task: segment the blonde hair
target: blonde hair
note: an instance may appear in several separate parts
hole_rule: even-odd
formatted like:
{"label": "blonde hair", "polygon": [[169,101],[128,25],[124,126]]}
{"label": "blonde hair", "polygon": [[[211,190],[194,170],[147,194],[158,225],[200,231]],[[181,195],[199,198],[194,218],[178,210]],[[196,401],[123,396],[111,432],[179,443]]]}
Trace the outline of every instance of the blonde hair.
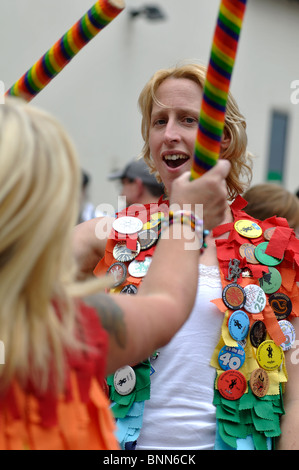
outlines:
{"label": "blonde hair", "polygon": [[[50,373],[54,372],[58,378],[57,385],[63,383],[66,350],[80,347],[75,338],[76,304],[67,291],[68,286],[72,286],[76,276],[76,267],[71,251],[71,236],[78,214],[80,182],[81,177],[77,157],[73,144],[62,127],[52,116],[17,99],[10,98],[0,108],[0,316],[0,339],[5,345],[5,365],[0,365],[0,375],[1,391],[14,378],[23,383],[29,379],[40,389],[44,389],[48,386]],[[52,300],[58,309],[58,315]]]}
{"label": "blonde hair", "polygon": [[[247,144],[246,123],[244,118],[240,112],[237,104],[230,92],[229,94],[226,110],[226,114],[224,130],[224,135],[230,139],[230,143],[221,156],[223,158],[230,160],[231,164],[231,170],[227,180],[227,184],[230,201],[244,191],[251,180],[252,175],[251,166],[251,155],[247,150]],[[203,90],[207,68],[199,64],[183,64],[171,68],[158,70],[148,82],[143,89],[139,97],[138,103],[142,114],[142,119],[141,130],[144,141],[144,145],[141,154],[147,163],[152,173],[155,173],[157,180],[161,181],[150,153],[149,140],[150,125],[153,103],[159,104],[156,97],[157,88],[168,78],[186,78],[191,80],[198,84]],[[240,180],[244,176],[244,181]]]}
{"label": "blonde hair", "polygon": [[250,187],[243,195],[244,198],[248,203],[244,210],[250,215],[256,219],[263,220],[273,216],[284,217],[288,222],[290,227],[294,229],[299,229],[299,201],[296,195],[290,192],[278,184],[274,183],[263,183]]}

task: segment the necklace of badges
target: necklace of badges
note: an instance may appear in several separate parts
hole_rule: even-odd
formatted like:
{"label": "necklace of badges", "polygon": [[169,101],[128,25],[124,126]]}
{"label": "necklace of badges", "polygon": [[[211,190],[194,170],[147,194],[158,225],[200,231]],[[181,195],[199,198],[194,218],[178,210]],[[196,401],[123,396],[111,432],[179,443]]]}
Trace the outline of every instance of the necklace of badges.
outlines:
{"label": "necklace of badges", "polygon": [[[112,230],[107,245],[105,255],[94,271],[94,275],[112,274],[115,282],[109,292],[113,293],[128,294],[132,295],[137,294],[139,285],[147,274],[155,248],[161,233],[161,220],[168,211],[168,203],[164,203],[161,199],[157,205],[145,205],[142,211],[138,213],[138,206],[131,206],[120,213],[113,223]],[[151,367],[149,359],[133,367],[128,365],[119,369],[106,379],[110,389],[110,398],[114,403],[113,412],[116,419],[125,417],[134,401],[143,401],[149,399],[150,389],[150,381]],[[140,411],[135,412],[135,418]]]}
{"label": "necklace of badges", "polygon": [[[145,276],[151,263],[152,257],[152,251],[149,250],[155,246],[159,238],[161,227],[161,218],[164,214],[160,213],[153,214],[148,222],[144,223],[138,217],[124,216],[114,219],[113,228],[116,232],[126,236],[135,235],[135,245],[133,249],[128,247],[128,241],[118,241],[113,248],[113,255],[115,262],[108,268],[107,273],[113,274],[115,281],[112,292],[119,292],[129,294],[136,294],[138,289],[139,280]],[[129,284],[126,283],[128,275],[132,282]]]}
{"label": "necklace of badges", "polygon": [[[131,206],[120,213],[115,221],[109,238],[106,247],[105,255],[95,268],[94,274],[100,276],[108,274],[114,275],[114,284],[110,291],[112,293],[128,294],[132,295],[137,294],[140,285],[149,268],[156,245],[161,233],[161,220],[168,211],[168,202],[164,202],[161,198],[157,204],[145,205],[139,214],[139,206]],[[134,444],[139,436],[143,420],[144,402],[150,399],[150,389],[152,369],[150,359],[148,358],[134,366],[125,366],[119,369],[113,374],[107,377],[107,384],[108,396],[112,404],[111,408],[117,425],[117,438],[122,449],[134,450]],[[159,353],[155,352],[153,356],[157,357]],[[130,214],[134,214],[133,218]]]}
{"label": "necklace of badges", "polygon": [[[216,449],[271,449],[274,441],[280,434],[279,418],[284,413],[282,395],[287,378],[285,363],[285,352],[294,347],[296,336],[290,318],[298,315],[297,295],[298,291],[296,282],[298,269],[292,258],[298,250],[298,241],[292,231],[284,221],[282,226],[276,225],[278,221],[276,216],[263,222],[255,221],[241,210],[247,203],[239,196],[231,206],[235,221],[228,239],[216,241],[217,251],[221,274],[223,290],[221,299],[213,301],[224,314],[221,337],[212,357],[211,364],[216,370],[215,389],[213,402],[216,407],[217,426]],[[270,244],[276,230],[282,233],[283,253],[279,248],[279,238]]]}

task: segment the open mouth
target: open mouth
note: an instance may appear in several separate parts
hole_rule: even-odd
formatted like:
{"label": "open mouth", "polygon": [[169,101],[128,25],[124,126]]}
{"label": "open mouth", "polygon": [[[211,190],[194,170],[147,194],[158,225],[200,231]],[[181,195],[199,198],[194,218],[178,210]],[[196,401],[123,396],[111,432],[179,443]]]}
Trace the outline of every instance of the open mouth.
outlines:
{"label": "open mouth", "polygon": [[189,157],[185,155],[181,154],[175,154],[171,155],[165,155],[163,158],[164,161],[169,168],[173,168],[173,169],[177,168],[181,166],[187,161],[189,160]]}

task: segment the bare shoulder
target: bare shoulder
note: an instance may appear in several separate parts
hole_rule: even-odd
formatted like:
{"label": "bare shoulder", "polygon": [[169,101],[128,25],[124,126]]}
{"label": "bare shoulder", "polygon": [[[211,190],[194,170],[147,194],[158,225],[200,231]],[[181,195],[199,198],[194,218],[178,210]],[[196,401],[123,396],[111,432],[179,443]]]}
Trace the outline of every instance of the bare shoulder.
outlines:
{"label": "bare shoulder", "polygon": [[125,348],[127,343],[127,336],[126,325],[124,319],[124,313],[120,306],[115,302],[112,295],[106,294],[96,294],[88,297],[84,299],[87,303],[95,308],[100,318],[101,323],[103,327],[108,333],[112,337],[113,337],[117,344],[121,348]]}

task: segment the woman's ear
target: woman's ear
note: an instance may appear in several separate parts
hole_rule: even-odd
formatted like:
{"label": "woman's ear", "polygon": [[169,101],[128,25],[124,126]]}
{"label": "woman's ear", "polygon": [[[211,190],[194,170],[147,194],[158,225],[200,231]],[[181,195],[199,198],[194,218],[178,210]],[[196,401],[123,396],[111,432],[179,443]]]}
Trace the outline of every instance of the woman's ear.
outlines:
{"label": "woman's ear", "polygon": [[231,138],[227,130],[225,129],[224,129],[221,141],[221,153],[224,153],[227,149],[229,146],[231,142]]}

